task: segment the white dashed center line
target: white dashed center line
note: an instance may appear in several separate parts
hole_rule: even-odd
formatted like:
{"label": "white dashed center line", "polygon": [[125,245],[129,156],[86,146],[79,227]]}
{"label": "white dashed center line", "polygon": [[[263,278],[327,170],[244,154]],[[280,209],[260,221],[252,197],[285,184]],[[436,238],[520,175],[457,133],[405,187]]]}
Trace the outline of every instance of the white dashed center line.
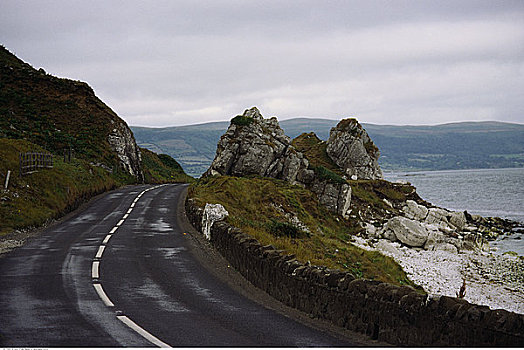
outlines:
{"label": "white dashed center line", "polygon": [[98,248],[97,254],[96,254],[95,258],[100,259],[102,256],[105,249],[105,247],[106,246],[102,245]]}
{"label": "white dashed center line", "polygon": [[[135,205],[143,194],[148,191],[149,191],[165,185],[158,185],[142,191],[134,200],[130,206],[127,212],[117,224],[109,232],[105,237],[102,243],[99,247],[95,257],[97,259],[101,259],[106,246],[113,235],[128,217]],[[120,314],[117,318],[144,338],[158,347],[171,347],[142,328],[126,316]],[[97,282],[92,284],[100,298],[107,307],[114,307],[114,305],[104,291],[101,284]],[[100,267],[101,261],[97,260],[92,262],[91,275],[92,279],[100,279]]]}
{"label": "white dashed center line", "polygon": [[170,348],[171,346],[163,342],[145,330],[139,326],[126,316],[117,316],[117,318],[129,327],[134,330],[146,339],[159,347],[166,348]]}
{"label": "white dashed center line", "polygon": [[109,307],[114,307],[114,305],[105,293],[100,283],[95,283],[93,285],[100,298],[101,298],[105,305]]}
{"label": "white dashed center line", "polygon": [[94,279],[98,279],[99,277],[99,266],[100,262],[98,261],[94,261],[92,264],[92,278]]}
{"label": "white dashed center line", "polygon": [[102,244],[106,245],[109,241],[109,240],[112,236],[113,235],[110,234],[106,235],[106,236],[103,241]]}

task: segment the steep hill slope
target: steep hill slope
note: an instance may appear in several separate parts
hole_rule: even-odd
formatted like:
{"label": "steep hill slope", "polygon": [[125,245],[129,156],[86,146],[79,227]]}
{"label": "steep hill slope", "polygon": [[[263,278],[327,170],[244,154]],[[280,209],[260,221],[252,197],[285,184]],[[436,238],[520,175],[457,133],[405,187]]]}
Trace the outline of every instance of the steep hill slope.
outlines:
{"label": "steep hill slope", "polygon": [[[140,183],[144,181],[155,183],[191,181],[176,161],[167,155],[158,155],[143,149],[144,160],[128,125],[96,96],[93,91],[86,83],[53,77],[45,73],[44,69],[37,70],[20,60],[0,45],[0,178],[2,185],[0,192],[0,240],[10,237],[20,241],[19,231],[38,226],[69,211],[94,195],[125,184]],[[29,174],[21,175],[18,153],[39,152],[53,155],[53,167],[40,169]],[[66,161],[64,155],[65,150],[73,156]],[[6,190],[5,184],[8,177]]]}
{"label": "steep hill slope", "polygon": [[[381,151],[379,162],[384,171],[399,170],[431,170],[481,168],[524,167],[524,125],[498,122],[466,122],[428,126],[402,126],[362,124]],[[226,121],[212,123],[166,128],[154,128],[132,127],[139,145],[161,153],[166,153],[178,159],[185,170],[193,176],[200,176],[209,166],[214,157],[216,144],[229,125]],[[330,129],[336,125],[338,121],[326,119],[296,118],[279,122],[288,137],[294,138],[303,133],[314,132],[321,140],[327,140]]]}
{"label": "steep hill slope", "polygon": [[91,88],[86,83],[54,77],[45,73],[43,69],[37,70],[20,60],[3,47],[0,48],[0,137],[16,139],[24,139],[38,145],[55,154],[62,154],[64,149],[74,148],[75,156],[95,164],[99,163],[111,168],[120,167],[132,177],[131,181],[142,181],[142,174],[139,151],[132,133],[127,124],[96,96]]}
{"label": "steep hill slope", "polygon": [[194,179],[186,174],[185,173],[179,163],[174,159],[168,155],[164,154],[157,154],[145,148],[140,148],[144,173],[144,178],[146,183],[172,183],[176,182],[185,183],[189,183],[194,181]]}

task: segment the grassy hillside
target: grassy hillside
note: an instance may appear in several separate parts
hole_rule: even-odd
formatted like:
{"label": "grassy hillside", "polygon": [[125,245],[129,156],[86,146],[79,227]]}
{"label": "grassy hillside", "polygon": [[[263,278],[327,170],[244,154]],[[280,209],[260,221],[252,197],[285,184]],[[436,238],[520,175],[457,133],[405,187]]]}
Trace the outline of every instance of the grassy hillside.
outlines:
{"label": "grassy hillside", "polygon": [[[524,125],[494,122],[469,122],[427,126],[397,126],[362,124],[381,152],[379,163],[384,171],[399,170],[432,170],[478,168],[524,167]],[[200,176],[209,166],[214,158],[217,142],[228,126],[229,122],[220,122],[169,128],[142,128],[132,127],[138,144],[160,153],[165,153],[175,157],[186,171],[193,176]],[[297,118],[282,121],[279,123],[289,137],[294,138],[303,133],[313,132],[322,140],[327,140],[330,130],[339,121],[326,119]]]}
{"label": "grassy hillside", "polygon": [[[62,157],[55,157],[53,169],[43,169],[29,175],[19,176],[18,152],[46,152],[42,147],[25,140],[19,140],[0,138],[0,177],[2,188],[0,192],[0,237],[16,229],[40,226],[50,219],[59,217],[74,208],[84,200],[98,194],[113,188],[120,184],[117,176],[113,176],[104,169],[81,159],[72,159],[72,163],[64,163]],[[11,173],[8,189],[3,190],[8,169]]]}
{"label": "grassy hillside", "polygon": [[95,96],[94,92],[86,83],[65,79],[58,78],[47,74],[43,69],[37,70],[22,61],[0,45],[0,138],[24,139],[38,145],[55,154],[61,154],[65,148],[74,148],[76,158],[85,159],[95,163],[102,163],[110,167],[114,166],[119,163],[116,154],[112,151],[106,136],[111,132],[115,121],[123,122],[111,109]]}
{"label": "grassy hillside", "polygon": [[[125,128],[126,123],[98,98],[87,84],[73,80],[57,78],[47,74],[43,69],[37,70],[20,60],[0,45],[0,180],[2,187],[0,194],[0,238],[13,230],[38,226],[69,211],[94,195],[115,187],[138,182],[141,176],[134,176],[122,168],[117,155],[108,142],[108,136],[117,126]],[[177,162],[167,155],[157,155],[143,149],[143,169],[149,182],[155,183],[191,181]],[[18,153],[29,151],[45,152],[54,154],[55,163],[53,169],[43,169],[25,176],[19,175]],[[71,163],[63,163],[63,151],[70,148],[74,150]],[[11,176],[7,190],[2,189],[9,169]]]}
{"label": "grassy hillside", "polygon": [[152,183],[156,184],[163,183],[186,183],[194,181],[194,179],[186,174],[185,173],[180,165],[176,160],[169,156],[164,154],[157,154],[147,149],[141,148],[142,162],[143,166],[144,176],[146,183]]}
{"label": "grassy hillside", "polygon": [[229,212],[228,222],[254,237],[263,244],[270,244],[277,248],[296,255],[298,260],[320,266],[325,266],[351,272],[356,278],[365,278],[397,284],[413,285],[397,263],[379,253],[362,250],[349,243],[352,235],[361,230],[357,217],[346,220],[329,212],[325,207],[319,204],[315,194],[299,186],[294,186],[279,180],[258,177],[242,178],[222,176],[208,178],[199,180],[190,187],[189,194],[202,208],[207,203],[221,203]]}

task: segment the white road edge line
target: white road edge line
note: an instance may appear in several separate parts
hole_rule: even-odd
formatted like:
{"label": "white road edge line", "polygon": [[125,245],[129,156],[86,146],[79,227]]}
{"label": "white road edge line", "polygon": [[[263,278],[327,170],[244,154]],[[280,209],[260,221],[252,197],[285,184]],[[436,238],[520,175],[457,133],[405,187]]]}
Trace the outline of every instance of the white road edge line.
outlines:
{"label": "white road edge line", "polygon": [[115,233],[115,231],[119,228],[116,226],[114,227],[113,228],[109,233],[111,234]]}
{"label": "white road edge line", "polygon": [[113,236],[110,234],[106,235],[106,236],[103,241],[102,244],[104,244],[104,245],[108,243],[109,239]]}
{"label": "white road edge line", "polygon": [[171,346],[165,343],[148,332],[135,323],[130,319],[126,316],[117,316],[117,318],[129,327],[146,339],[155,345],[159,347],[166,348],[171,348]]}
{"label": "white road edge line", "polygon": [[119,221],[116,226],[121,226],[123,224],[124,220],[125,219],[123,219]]}
{"label": "white road edge line", "polygon": [[131,207],[127,212],[127,214],[130,214],[131,213],[133,209]]}
{"label": "white road edge line", "polygon": [[100,259],[102,256],[105,249],[105,246],[103,245],[102,244],[99,248],[95,257],[96,258]]}
{"label": "white road edge line", "polygon": [[126,213],[123,217],[123,219],[128,219],[126,218],[130,215]]}
{"label": "white road edge line", "polygon": [[92,278],[97,279],[99,278],[99,266],[100,262],[98,261],[94,261],[92,264]]}
{"label": "white road edge line", "polygon": [[101,298],[105,305],[109,307],[114,307],[114,305],[105,293],[100,283],[95,283],[93,285],[100,298]]}

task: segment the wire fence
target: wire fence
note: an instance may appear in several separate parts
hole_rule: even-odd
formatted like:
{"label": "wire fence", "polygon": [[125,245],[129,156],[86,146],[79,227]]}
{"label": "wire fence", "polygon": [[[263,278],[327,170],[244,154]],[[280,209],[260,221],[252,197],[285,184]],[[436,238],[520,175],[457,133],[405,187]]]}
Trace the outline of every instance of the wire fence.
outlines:
{"label": "wire fence", "polygon": [[30,152],[24,153],[19,153],[19,159],[20,175],[24,175],[32,173],[40,169],[45,168],[53,168],[53,155],[48,153]]}

